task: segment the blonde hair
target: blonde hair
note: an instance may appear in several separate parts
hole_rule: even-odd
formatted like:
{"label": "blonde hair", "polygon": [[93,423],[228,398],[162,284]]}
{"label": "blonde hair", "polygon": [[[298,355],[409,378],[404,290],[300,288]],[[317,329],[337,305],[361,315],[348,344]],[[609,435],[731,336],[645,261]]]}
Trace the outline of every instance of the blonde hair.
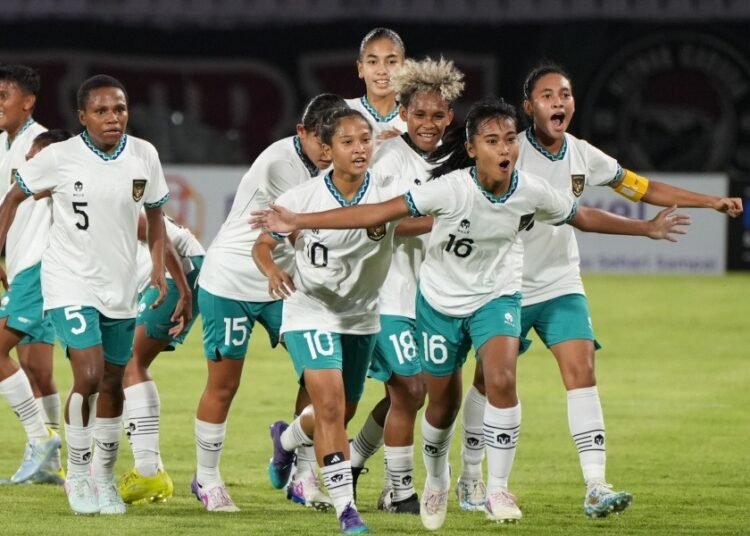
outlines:
{"label": "blonde hair", "polygon": [[391,75],[391,84],[401,105],[407,107],[412,96],[418,92],[437,92],[446,101],[450,104],[460,96],[465,86],[463,73],[455,67],[453,61],[447,60],[442,57],[436,61],[428,57],[420,61],[407,59],[399,70]]}

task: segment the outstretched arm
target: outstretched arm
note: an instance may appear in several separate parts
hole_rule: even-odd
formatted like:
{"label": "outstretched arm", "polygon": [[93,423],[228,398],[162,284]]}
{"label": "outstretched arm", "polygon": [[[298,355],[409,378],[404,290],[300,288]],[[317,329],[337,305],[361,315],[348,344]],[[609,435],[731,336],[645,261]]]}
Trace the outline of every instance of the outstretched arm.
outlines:
{"label": "outstretched arm", "polygon": [[687,215],[675,213],[676,207],[670,207],[662,210],[651,220],[644,220],[632,219],[613,214],[602,210],[583,206],[579,206],[575,216],[570,223],[575,227],[586,232],[638,236],[646,236],[653,239],[665,239],[673,242],[677,242],[676,234],[686,234],[686,231],[677,226],[690,225],[690,220]]}
{"label": "outstretched arm", "polygon": [[[6,241],[8,232],[14,220],[18,206],[29,196],[15,182],[9,190],[0,206],[0,251],[4,248]],[[0,280],[5,290],[9,288],[7,277],[4,267],[0,265]]]}
{"label": "outstretched arm", "polygon": [[617,192],[633,201],[641,200],[652,205],[667,207],[674,206],[685,208],[710,208],[726,214],[734,218],[743,212],[743,204],[740,198],[719,197],[695,192],[677,187],[658,181],[651,181],[644,177],[640,176],[629,170],[624,170],[621,177],[615,182],[609,185]]}
{"label": "outstretched arm", "polygon": [[296,290],[294,284],[290,275],[282,270],[273,260],[272,252],[279,242],[267,234],[263,233],[256,239],[252,252],[253,258],[260,271],[268,278],[268,291],[270,296],[275,299],[286,299]]}
{"label": "outstretched arm", "polygon": [[279,233],[285,233],[300,229],[342,229],[365,228],[373,227],[391,221],[398,220],[410,215],[409,209],[403,195],[387,201],[373,204],[365,204],[339,208],[321,212],[305,213],[294,213],[278,205],[271,204],[268,210],[252,212],[253,219],[251,221],[253,228],[260,228]]}

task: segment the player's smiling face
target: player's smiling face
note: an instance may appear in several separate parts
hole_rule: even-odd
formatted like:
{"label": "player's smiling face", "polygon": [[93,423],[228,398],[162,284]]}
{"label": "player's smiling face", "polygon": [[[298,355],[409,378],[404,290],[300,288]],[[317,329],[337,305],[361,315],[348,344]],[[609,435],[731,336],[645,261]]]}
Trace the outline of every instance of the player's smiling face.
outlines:
{"label": "player's smiling face", "polygon": [[95,145],[106,152],[113,150],[118,144],[125,133],[128,121],[128,110],[126,97],[121,89],[113,87],[104,87],[90,90],[84,111],[79,109],[79,121],[87,130],[91,139]]}
{"label": "player's smiling face", "polygon": [[305,130],[303,124],[297,125],[297,133],[304,153],[317,168],[321,170],[326,169],[330,166],[331,162],[330,155],[326,152],[325,147],[319,137],[313,132],[309,132]]}
{"label": "player's smiling face", "polygon": [[571,121],[575,111],[575,103],[570,80],[558,73],[549,73],[539,78],[534,85],[529,99],[524,101],[524,111],[532,118],[537,135],[554,140],[561,140]]}
{"label": "player's smiling face", "polygon": [[453,112],[448,102],[443,99],[438,92],[417,92],[410,99],[408,108],[400,107],[400,117],[406,122],[408,135],[413,143],[422,150],[430,154],[436,149],[446,130],[453,118]]}
{"label": "player's smiling face", "polygon": [[350,116],[340,119],[330,145],[325,147],[333,162],[334,168],[338,173],[356,176],[363,175],[368,169],[373,150],[371,126],[363,118]]}
{"label": "player's smiling face", "polygon": [[476,133],[466,145],[469,156],[475,159],[479,181],[489,191],[495,194],[503,194],[507,188],[519,154],[519,147],[516,123],[510,117],[492,117],[482,121],[479,125]]}
{"label": "player's smiling face", "polygon": [[362,56],[357,62],[358,76],[365,81],[368,97],[386,97],[394,93],[390,83],[391,73],[403,65],[403,51],[398,45],[388,38],[382,38],[370,42],[366,47]]}
{"label": "player's smiling face", "polygon": [[0,80],[0,129],[15,134],[23,125],[30,115],[35,101],[35,97],[29,94],[25,94],[15,82],[7,80]]}

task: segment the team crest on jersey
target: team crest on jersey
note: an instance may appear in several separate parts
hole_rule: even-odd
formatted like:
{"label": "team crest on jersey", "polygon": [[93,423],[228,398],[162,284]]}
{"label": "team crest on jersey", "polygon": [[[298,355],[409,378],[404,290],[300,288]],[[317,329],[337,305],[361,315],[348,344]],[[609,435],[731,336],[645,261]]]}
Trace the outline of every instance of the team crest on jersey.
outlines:
{"label": "team crest on jersey", "polygon": [[137,202],[141,200],[144,194],[147,180],[143,179],[133,179],[132,190],[132,196],[134,201]]}
{"label": "team crest on jersey", "polygon": [[585,175],[581,174],[577,174],[575,175],[571,175],[571,179],[572,191],[575,196],[579,198],[582,194],[585,186]]}
{"label": "team crest on jersey", "polygon": [[528,230],[532,229],[534,224],[534,219],[535,213],[531,213],[522,216],[519,220],[519,224],[518,229],[519,233],[521,231]]}
{"label": "team crest on jersey", "polygon": [[380,225],[375,227],[368,228],[366,229],[368,238],[374,241],[380,241],[385,237],[386,233],[386,227],[384,223]]}
{"label": "team crest on jersey", "polygon": [[459,224],[459,226],[458,231],[462,233],[469,233],[471,222],[467,219],[463,219]]}

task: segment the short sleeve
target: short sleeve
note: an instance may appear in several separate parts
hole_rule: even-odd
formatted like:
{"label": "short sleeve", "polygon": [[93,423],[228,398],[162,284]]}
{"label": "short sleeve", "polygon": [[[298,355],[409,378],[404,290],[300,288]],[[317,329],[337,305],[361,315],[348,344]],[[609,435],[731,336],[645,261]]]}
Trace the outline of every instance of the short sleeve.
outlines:
{"label": "short sleeve", "polygon": [[150,151],[149,172],[146,195],[144,197],[144,208],[158,208],[164,205],[169,200],[169,191],[163,171],[162,166],[155,148]]}
{"label": "short sleeve", "polygon": [[588,184],[595,186],[608,185],[620,179],[624,171],[616,159],[608,155],[599,149],[586,142],[585,142],[584,152],[587,170]]}
{"label": "short sleeve", "polygon": [[28,195],[32,195],[47,191],[53,191],[56,186],[60,184],[59,177],[56,152],[52,147],[47,147],[30,160],[26,162],[16,171],[15,180],[19,187]]}
{"label": "short sleeve", "polygon": [[544,180],[537,181],[539,188],[539,200],[535,213],[537,221],[544,223],[555,225],[559,225],[567,223],[575,216],[577,209],[577,203],[573,197],[567,193],[555,189]]}
{"label": "short sleeve", "polygon": [[451,180],[448,175],[434,180],[429,181],[418,187],[408,190],[404,195],[405,200],[412,216],[424,216],[429,215],[439,217],[443,217],[455,211],[457,207],[461,205],[464,196],[460,195],[460,190],[455,186],[463,183],[458,180]]}

